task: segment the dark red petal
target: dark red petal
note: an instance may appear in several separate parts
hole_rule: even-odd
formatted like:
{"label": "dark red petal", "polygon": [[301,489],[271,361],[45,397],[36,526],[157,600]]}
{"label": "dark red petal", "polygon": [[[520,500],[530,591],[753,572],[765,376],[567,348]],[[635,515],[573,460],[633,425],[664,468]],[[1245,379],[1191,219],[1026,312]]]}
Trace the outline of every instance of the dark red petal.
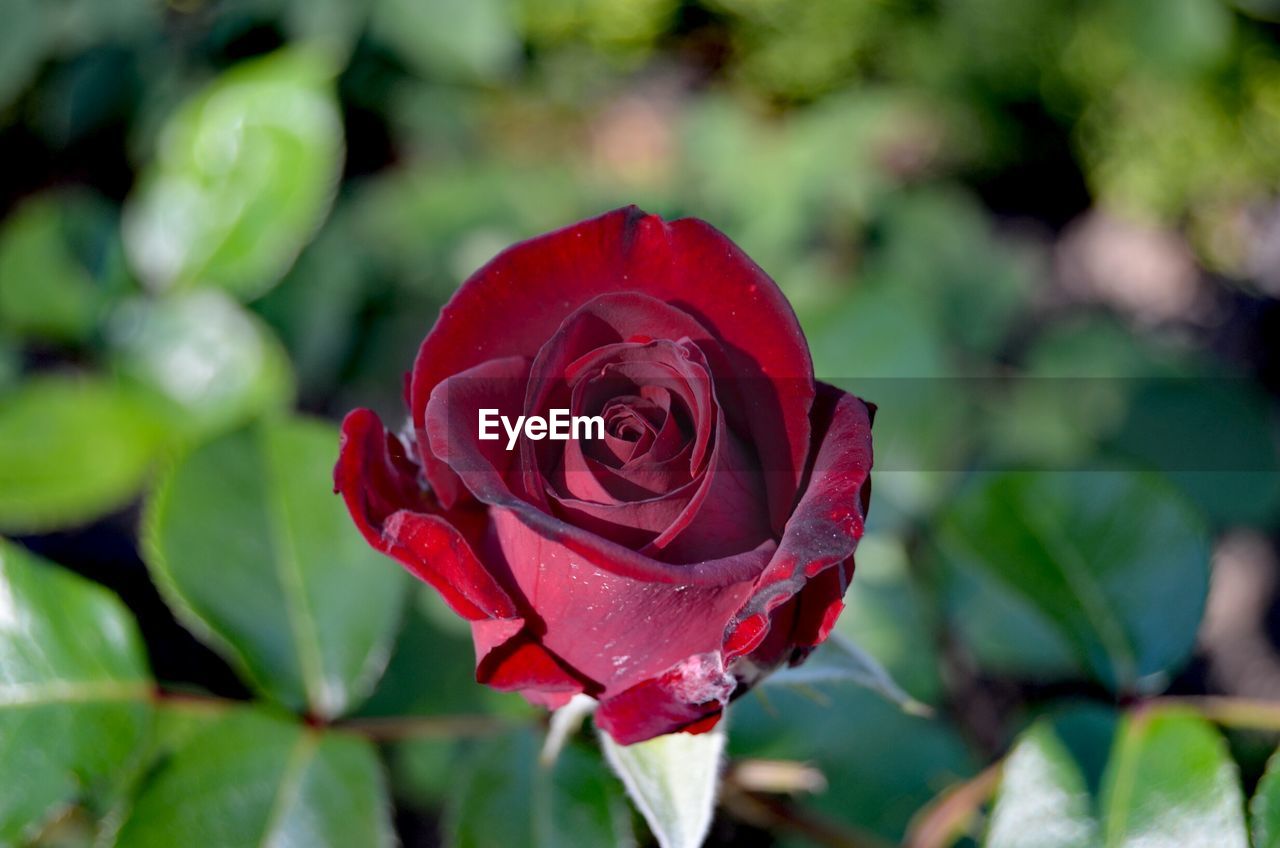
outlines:
{"label": "dark red petal", "polygon": [[[540,348],[532,364],[525,409],[538,413],[552,405],[552,398],[564,394],[565,384],[573,384],[572,407],[576,413],[594,414],[608,396],[596,403],[583,400],[583,389],[589,392],[601,369],[609,365],[619,374],[619,380],[603,380],[603,384],[625,382],[625,374],[638,367],[651,373],[660,370],[654,363],[663,361],[677,373],[661,377],[661,383],[676,383],[672,388],[682,389],[695,420],[705,418],[696,400],[709,403],[712,389],[707,376],[718,376],[724,392],[736,391],[727,361],[718,341],[691,316],[647,294],[633,291],[608,293],[590,299],[566,318]],[[523,464],[529,474],[533,471],[533,444],[526,444]],[[696,361],[687,361],[691,351]],[[634,363],[630,368],[617,363]]]}
{"label": "dark red petal", "polygon": [[494,409],[498,417],[507,417],[513,424],[523,413],[523,399],[528,377],[529,362],[518,357],[491,360],[454,375],[437,385],[428,404],[429,411],[424,426],[433,456],[447,463],[478,499],[488,504],[500,493],[504,496],[517,494],[542,502],[542,492],[525,492],[518,464],[519,450],[505,450],[509,440],[505,427],[500,424],[490,429],[490,434],[497,431],[498,439],[484,440],[479,438],[480,409]]}
{"label": "dark red petal", "polygon": [[730,241],[704,222],[688,219],[667,224],[630,206],[509,248],[472,276],[451,299],[419,350],[411,386],[411,407],[418,443],[432,487],[447,508],[459,494],[457,480],[444,463],[432,457],[425,427],[427,403],[435,386],[448,377],[487,360],[511,356],[533,357],[573,310],[603,293],[623,291],[641,292],[685,310],[724,344],[732,373],[752,389],[743,393],[749,408],[742,411],[770,479],[770,503],[775,525],[780,529],[794,501],[809,445],[809,411],[813,396],[812,365],[803,336],[789,304],[773,282]]}
{"label": "dark red petal", "polygon": [[519,631],[510,638],[489,646],[486,635],[473,629],[478,660],[476,672],[476,681],[502,691],[520,691],[539,703],[548,704],[561,702],[592,687],[589,682],[584,680],[549,651],[526,629]]}
{"label": "dark red petal", "polygon": [[630,745],[668,733],[682,730],[693,733],[707,732],[716,724],[736,685],[734,678],[725,672],[718,653],[690,657],[659,677],[645,681],[621,693],[603,699],[595,715],[595,723],[619,744]]}
{"label": "dark red petal", "polygon": [[376,530],[389,515],[401,509],[410,508],[425,511],[433,508],[432,497],[419,480],[419,467],[410,460],[403,444],[392,434],[386,431],[377,415],[368,409],[355,409],[347,415],[341,427],[339,460],[334,469],[335,491],[341,493],[362,531],[371,544],[377,546],[378,538]]}
{"label": "dark red petal", "polygon": [[751,594],[753,580],[718,586],[660,583],[627,577],[592,564],[587,558],[526,526],[513,512],[499,508],[494,510],[493,526],[499,554],[503,558],[522,594],[536,610],[540,625],[540,643],[570,667],[596,683],[605,696],[616,694],[644,680],[659,676],[694,654],[719,653],[726,625]]}
{"label": "dark red petal", "polygon": [[[777,552],[757,583],[752,598],[739,613],[726,638],[726,657],[730,660],[755,650],[767,637],[769,616],[825,571],[850,560],[864,529],[867,490],[872,460],[870,409],[860,399],[827,385],[820,383],[813,417],[816,450],[806,489],[786,528]],[[817,626],[808,628],[820,642],[835,617],[827,619],[831,604],[822,604]],[[837,589],[842,596],[845,582],[840,581]]]}
{"label": "dark red petal", "polygon": [[[503,442],[478,440],[476,410],[481,407],[509,410],[514,400],[511,375],[518,371],[518,358],[483,364],[439,385],[428,404],[424,429],[429,433],[429,447],[449,464],[479,501],[494,507],[504,507],[519,515],[521,521],[549,544],[561,544],[592,563],[617,575],[650,582],[718,587],[757,579],[773,548],[772,541],[753,550],[687,565],[677,565],[661,562],[572,525],[544,511],[515,492],[520,483],[512,472],[514,451],[505,451]],[[486,386],[492,386],[491,393],[486,395]]]}
{"label": "dark red petal", "polygon": [[829,568],[814,577],[797,596],[797,610],[791,640],[793,647],[805,653],[826,639],[844,608],[843,597],[852,579],[855,566],[854,559],[850,558],[834,568]]}
{"label": "dark red petal", "polygon": [[374,548],[396,559],[412,573],[436,589],[455,612],[473,623],[479,668],[483,668],[488,655],[522,634],[526,623],[510,595],[476,557],[470,544],[459,527],[468,528],[473,539],[482,536],[485,515],[455,511],[446,518],[417,482],[417,468],[407,461],[397,439],[387,433],[374,412],[356,409],[343,422],[340,455],[335,470],[335,482],[359,530]]}
{"label": "dark red petal", "polygon": [[750,455],[721,417],[716,427],[717,435],[709,466],[702,476],[700,486],[683,511],[645,552],[671,562],[693,562],[730,552],[751,549],[765,539],[772,538],[761,476],[755,457]]}

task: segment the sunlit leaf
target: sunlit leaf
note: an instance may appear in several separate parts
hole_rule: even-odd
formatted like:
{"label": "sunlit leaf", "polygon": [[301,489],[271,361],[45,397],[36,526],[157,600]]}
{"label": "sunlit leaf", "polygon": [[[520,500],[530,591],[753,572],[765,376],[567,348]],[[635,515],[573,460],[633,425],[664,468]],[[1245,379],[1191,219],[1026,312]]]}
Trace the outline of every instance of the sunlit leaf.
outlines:
{"label": "sunlit leaf", "polygon": [[1084,778],[1069,752],[1047,722],[1040,722],[1023,734],[1003,763],[1001,780],[984,845],[988,848],[1088,848],[1097,845],[1098,826],[1091,809],[1092,803]]}
{"label": "sunlit leaf", "polygon": [[1268,762],[1266,772],[1258,784],[1250,806],[1252,822],[1253,848],[1277,848],[1280,844],[1280,755],[1273,754]]}
{"label": "sunlit leaf", "polygon": [[256,297],[279,280],[327,214],[343,161],[342,125],[333,91],[333,68],[322,54],[289,49],[234,67],[176,113],[162,132],[155,162],[146,170],[126,210],[125,235],[130,258],[141,277],[155,290],[210,285],[225,288],[241,298]]}
{"label": "sunlit leaf", "polygon": [[277,339],[262,321],[220,292],[206,290],[179,294],[156,300],[140,299],[123,305],[113,316],[108,331],[119,371],[156,391],[178,408],[176,422],[186,432],[198,436],[220,432],[243,423],[266,410],[281,408],[292,399],[293,381],[288,358]]}
{"label": "sunlit leaf", "polygon": [[0,752],[0,844],[20,843],[40,830],[51,816],[69,804],[91,800],[89,796],[121,778],[133,762],[147,730],[152,684],[139,634],[130,614],[110,592],[54,565],[39,560],[13,544],[0,542]]}
{"label": "sunlit leaf", "polygon": [[374,749],[358,737],[308,728],[248,709],[235,712],[194,735],[145,785],[116,842],[122,848],[168,848],[175,845],[198,845],[210,848],[238,848],[250,845],[383,848],[394,845],[387,793]]}
{"label": "sunlit leaf", "polygon": [[149,501],[145,523],[145,552],[154,577],[186,623],[227,655],[258,690],[293,708],[332,718],[353,708],[368,692],[384,668],[399,619],[407,577],[399,567],[371,549],[353,526],[340,499],[333,495],[331,472],[339,439],[333,426],[303,419],[267,421],[196,448],[165,475]]}
{"label": "sunlit leaf", "polygon": [[1102,797],[1104,846],[1112,848],[1246,848],[1248,844],[1239,774],[1222,737],[1210,724],[1190,711],[1165,709],[1136,713],[1123,723],[1105,776]]}

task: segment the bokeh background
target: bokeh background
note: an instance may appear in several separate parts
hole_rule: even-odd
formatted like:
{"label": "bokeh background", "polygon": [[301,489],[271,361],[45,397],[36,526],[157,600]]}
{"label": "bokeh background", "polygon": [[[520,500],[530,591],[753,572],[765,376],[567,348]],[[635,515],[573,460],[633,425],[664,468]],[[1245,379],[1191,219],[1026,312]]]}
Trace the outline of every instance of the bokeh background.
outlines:
{"label": "bokeh background", "polygon": [[1235,764],[1236,794],[1253,791],[1280,724],[1280,610],[1275,591],[1280,502],[1275,411],[1280,365],[1280,2],[1254,0],[174,0],[2,0],[0,7],[0,439],[0,845],[253,844],[281,832],[315,845],[581,846],[649,843],[586,734],[550,770],[536,764],[542,714],[472,684],[470,639],[433,597],[363,547],[328,488],[339,417],[357,405],[402,420],[401,379],[438,310],[461,280],[508,243],[632,202],[668,218],[695,215],[722,229],[782,285],[809,335],[818,372],[879,403],[874,509],[839,634],[880,662],[903,689],[851,684],[838,656],[740,701],[730,715],[732,757],[711,844],[872,846],[937,835],[982,840],[995,763],[1035,720],[1065,739],[1099,805],[1109,808],[1107,754],[1136,704],[1178,704],[1223,726],[1194,742]]}

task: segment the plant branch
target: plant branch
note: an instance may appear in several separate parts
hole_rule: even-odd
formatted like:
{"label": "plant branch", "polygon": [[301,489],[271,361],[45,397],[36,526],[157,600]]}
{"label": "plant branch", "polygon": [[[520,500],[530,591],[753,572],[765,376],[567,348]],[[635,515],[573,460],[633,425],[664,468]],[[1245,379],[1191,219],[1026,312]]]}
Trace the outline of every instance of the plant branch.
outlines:
{"label": "plant branch", "polygon": [[360,734],[375,741],[386,742],[423,738],[479,737],[491,735],[512,727],[512,721],[489,716],[475,715],[441,716],[401,716],[352,718],[335,723],[334,728]]}
{"label": "plant branch", "polygon": [[1280,702],[1264,700],[1223,696],[1172,696],[1151,699],[1142,703],[1142,708],[1180,706],[1193,709],[1209,721],[1226,727],[1271,732],[1280,732]]}

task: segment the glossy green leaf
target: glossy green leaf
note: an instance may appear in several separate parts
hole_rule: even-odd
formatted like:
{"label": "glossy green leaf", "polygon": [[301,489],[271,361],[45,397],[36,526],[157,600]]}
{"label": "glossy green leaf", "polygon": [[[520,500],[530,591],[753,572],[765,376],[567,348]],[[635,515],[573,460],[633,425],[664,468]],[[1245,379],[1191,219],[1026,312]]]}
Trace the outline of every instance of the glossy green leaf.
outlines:
{"label": "glossy green leaf", "polygon": [[22,205],[5,223],[0,235],[0,325],[14,333],[63,342],[83,341],[91,333],[110,296],[124,291],[128,285],[120,244],[116,217],[102,201],[84,193],[66,193],[41,196]]}
{"label": "glossy green leaf", "polygon": [[172,402],[177,412],[175,423],[183,432],[198,437],[219,433],[245,422],[265,411],[283,407],[293,399],[293,380],[288,357],[277,339],[260,319],[220,292],[206,290],[178,294],[156,300],[140,299],[123,305],[113,316],[109,329],[117,369]]}
{"label": "glossy green leaf", "polygon": [[1254,795],[1250,803],[1250,813],[1252,820],[1253,848],[1278,848],[1280,844],[1280,753],[1272,755],[1267,764],[1266,772],[1258,784]]}
{"label": "glossy green leaf", "polygon": [[1098,844],[1098,826],[1091,809],[1092,803],[1084,777],[1068,750],[1047,722],[1040,722],[1024,733],[1004,761],[1000,785],[984,842],[985,848],[1089,848]]}
{"label": "glossy green leaf", "polygon": [[91,794],[108,788],[128,771],[146,735],[152,686],[142,644],[131,615],[110,592],[52,564],[40,561],[13,544],[0,542],[0,787],[0,844],[8,845],[33,836],[56,813],[70,804],[91,800]]}
{"label": "glossy green leaf", "polygon": [[597,751],[575,745],[568,745],[550,768],[538,762],[540,741],[533,732],[525,730],[480,741],[463,759],[467,765],[446,812],[444,830],[449,848],[555,848],[566,845],[633,847],[629,812],[620,787],[608,772]]}
{"label": "glossy green leaf", "polygon": [[210,285],[225,288],[243,299],[261,294],[280,279],[327,214],[342,165],[342,126],[333,91],[333,68],[322,54],[287,50],[234,67],[179,110],[163,130],[155,163],[145,172],[126,210],[125,235],[130,257],[140,276],[155,290]]}
{"label": "glossy green leaf", "polygon": [[970,639],[970,645],[986,664],[1037,676],[1057,676],[1067,671],[1068,657],[1112,688],[1129,689],[1153,686],[1185,660],[1192,650],[1207,591],[1210,544],[1203,523],[1172,489],[1155,477],[1128,471],[1051,473],[1017,472],[983,475],[954,502],[941,522],[937,541],[952,585],[982,587],[981,591],[949,592],[948,604],[962,634],[1005,635],[1000,653],[987,653],[998,638]]}
{"label": "glossy green leaf", "polygon": [[0,395],[0,529],[17,532],[80,524],[126,504],[138,492],[167,437],[155,408],[125,388],[95,377],[44,376],[28,380]]}
{"label": "glossy green leaf", "polygon": [[255,688],[290,707],[330,718],[351,710],[371,688],[384,668],[398,622],[407,578],[402,569],[367,546],[332,490],[331,471],[339,439],[331,425],[304,419],[268,420],[196,448],[166,474],[148,503],[144,533],[146,558],[159,585],[185,622],[230,657]]}
{"label": "glossy green leaf", "polygon": [[1121,727],[1104,780],[1102,795],[1104,845],[1109,848],[1246,848],[1248,844],[1239,774],[1223,739],[1210,724],[1189,710],[1161,709],[1132,714]]}
{"label": "glossy green leaf", "polygon": [[253,845],[304,846],[311,848],[394,845],[387,793],[374,748],[356,737],[311,729],[256,711],[242,709],[194,735],[145,785],[115,844],[123,848],[169,848],[176,845],[198,845],[204,848],[240,848]]}
{"label": "glossy green leaf", "polygon": [[[359,709],[357,714],[368,717],[447,715],[474,715],[497,711],[510,711],[527,718],[535,709],[522,700],[476,684],[474,650],[468,623],[450,610],[434,589],[414,581],[410,591],[411,599],[390,660],[373,693]],[[437,606],[443,608],[444,622],[433,619]],[[423,674],[423,668],[431,668],[431,675]]]}

